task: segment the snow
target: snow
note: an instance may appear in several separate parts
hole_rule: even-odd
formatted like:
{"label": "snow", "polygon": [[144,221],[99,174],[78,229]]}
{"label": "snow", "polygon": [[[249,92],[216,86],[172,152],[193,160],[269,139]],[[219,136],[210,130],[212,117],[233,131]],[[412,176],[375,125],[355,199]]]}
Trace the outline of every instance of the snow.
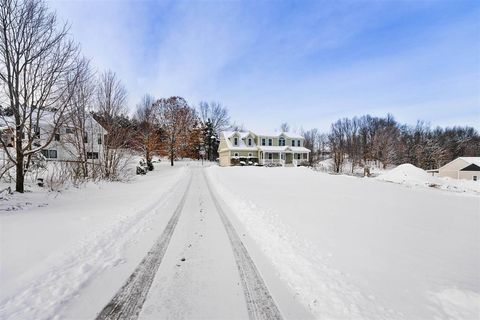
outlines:
{"label": "snow", "polygon": [[461,157],[459,158],[469,163],[470,164],[474,164],[478,166],[480,166],[480,157]]}
{"label": "snow", "polygon": [[220,318],[245,318],[246,310],[231,247],[199,170],[205,170],[211,185],[255,263],[285,318],[363,319],[474,319],[480,316],[480,196],[469,181],[456,181],[433,177],[412,165],[403,165],[383,173],[377,178],[363,178],[322,173],[306,168],[221,167],[191,168],[199,165],[184,160],[172,168],[166,160],[155,164],[155,170],[126,183],[92,183],[60,192],[49,192],[31,185],[28,193],[4,196],[0,200],[0,319],[92,319],[109,301],[135,269],[164,229],[185,190],[188,178],[196,170],[184,210],[140,315],[144,319],[191,317]]}
{"label": "snow", "polygon": [[450,191],[471,193],[474,194],[480,194],[480,183],[474,181],[460,180],[442,177],[442,178],[433,176],[422,169],[410,164],[402,164],[391,170],[385,171],[375,179],[379,180],[401,184],[411,187],[421,186],[422,187],[432,187]]}
{"label": "snow", "polygon": [[[172,197],[176,195],[177,186],[186,172],[185,167],[170,168],[165,164],[158,164],[156,170],[129,183],[107,183],[91,184],[79,189],[73,189],[61,193],[55,192],[46,193],[38,190],[21,195],[17,194],[6,200],[2,208],[13,208],[17,210],[0,212],[0,245],[1,259],[0,280],[2,287],[0,294],[0,319],[49,319],[64,313],[68,315],[73,300],[84,300],[83,304],[77,301],[76,305],[80,305],[85,318],[92,318],[108,300],[112,289],[121,284],[152,244],[149,239],[158,235],[158,228],[162,228],[168,217],[157,213],[160,209],[168,206]],[[88,295],[79,295],[83,291],[87,290],[94,279],[102,285],[96,288],[94,298],[90,301]],[[75,315],[80,312],[73,307]],[[120,271],[113,272],[112,267]],[[110,279],[106,282],[100,279]]]}
{"label": "snow", "polygon": [[433,184],[441,184],[441,180],[433,176],[422,169],[415,166],[411,164],[403,164],[379,176],[377,179],[387,181],[404,184],[411,185],[418,185],[427,186]]}
{"label": "snow", "polygon": [[274,271],[282,281],[286,283],[295,296],[316,318],[342,319],[472,319],[479,317],[480,293],[480,197],[474,193],[449,192],[448,181],[441,181],[445,187],[442,191],[426,185],[432,181],[429,176],[409,165],[404,165],[383,175],[384,180],[395,180],[393,184],[381,180],[320,173],[307,168],[213,167],[208,169],[208,175],[217,192],[231,209],[254,243],[274,266]]}

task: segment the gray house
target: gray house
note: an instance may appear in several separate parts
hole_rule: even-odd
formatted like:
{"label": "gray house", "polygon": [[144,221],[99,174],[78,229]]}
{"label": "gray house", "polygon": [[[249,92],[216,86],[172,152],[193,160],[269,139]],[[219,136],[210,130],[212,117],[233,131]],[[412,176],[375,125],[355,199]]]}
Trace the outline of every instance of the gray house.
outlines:
{"label": "gray house", "polygon": [[436,176],[441,177],[447,177],[455,179],[461,179],[477,181],[479,180],[480,172],[480,157],[460,157],[435,170],[428,170]]}

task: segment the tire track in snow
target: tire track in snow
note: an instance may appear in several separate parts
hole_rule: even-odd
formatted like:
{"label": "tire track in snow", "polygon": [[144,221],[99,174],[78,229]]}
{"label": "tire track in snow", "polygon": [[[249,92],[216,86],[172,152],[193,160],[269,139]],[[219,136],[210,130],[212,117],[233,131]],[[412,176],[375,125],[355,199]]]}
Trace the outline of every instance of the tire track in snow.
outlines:
{"label": "tire track in snow", "polygon": [[112,299],[97,316],[96,320],[113,319],[137,319],[143,305],[145,301],[150,288],[157,271],[162,261],[182,211],[192,180],[192,175],[191,173],[185,192],[163,232],[156,242],[125,283]]}
{"label": "tire track in snow", "polygon": [[282,319],[281,314],[276,304],[246,248],[237,233],[235,229],[224,212],[214,194],[204,171],[202,170],[203,175],[207,185],[210,195],[225,228],[231,243],[234,255],[241,280],[246,301],[249,318],[253,320],[262,319]]}

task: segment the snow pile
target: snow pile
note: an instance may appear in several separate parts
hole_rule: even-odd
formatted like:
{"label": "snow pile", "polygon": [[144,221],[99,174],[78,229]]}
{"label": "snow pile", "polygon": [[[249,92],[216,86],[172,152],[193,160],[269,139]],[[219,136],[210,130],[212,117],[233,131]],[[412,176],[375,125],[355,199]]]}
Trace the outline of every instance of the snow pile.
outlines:
{"label": "snow pile", "polygon": [[441,306],[441,311],[437,312],[438,318],[442,318],[447,314],[449,319],[480,319],[480,294],[467,290],[459,290],[454,288],[452,289],[445,289],[438,293],[432,295],[431,300]]}
{"label": "snow pile", "polygon": [[384,173],[375,179],[386,181],[403,184],[410,185],[429,186],[442,184],[441,180],[433,176],[422,169],[415,166],[411,164],[402,164],[391,170]]}
{"label": "snow pile", "polygon": [[461,180],[436,177],[420,168],[417,167],[411,164],[402,164],[391,170],[387,171],[375,178],[378,180],[396,183],[406,185],[412,187],[418,186],[423,187],[431,187],[454,192],[464,192],[476,194],[480,193],[480,184],[474,181]]}

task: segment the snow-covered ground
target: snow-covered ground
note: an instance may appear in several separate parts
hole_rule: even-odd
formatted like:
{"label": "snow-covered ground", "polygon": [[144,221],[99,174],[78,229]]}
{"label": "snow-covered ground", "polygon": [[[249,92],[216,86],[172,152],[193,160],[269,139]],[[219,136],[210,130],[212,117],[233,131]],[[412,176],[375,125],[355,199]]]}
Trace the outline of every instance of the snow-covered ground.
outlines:
{"label": "snow-covered ground", "polygon": [[480,199],[476,186],[458,182],[449,183],[445,180],[423,181],[427,177],[415,168],[405,165],[376,179],[326,174],[305,168],[214,167],[208,168],[208,174],[217,192],[229,206],[254,242],[273,265],[278,277],[288,284],[298,300],[318,318],[337,319],[480,319]]}
{"label": "snow-covered ground", "polygon": [[182,183],[187,171],[184,165],[172,168],[165,162],[157,165],[156,170],[127,183],[92,183],[78,189],[72,188],[61,193],[40,191],[36,188],[33,193],[17,194],[1,200],[0,223],[0,285],[0,319],[47,319],[64,314],[63,318],[73,318],[68,314],[83,315],[91,319],[111,297],[111,291],[124,281],[149,249],[154,240],[163,229],[172,212],[170,206],[176,204],[175,197],[183,191]]}
{"label": "snow-covered ground", "polygon": [[48,192],[32,187],[30,193],[9,195],[0,202],[0,319],[92,319],[110,300],[136,268],[163,231],[184,193],[190,176],[194,177],[178,224],[140,314],[142,319],[203,317],[208,318],[246,318],[246,307],[231,246],[200,171],[205,170],[215,194],[245,245],[280,310],[285,318],[354,319],[478,319],[480,314],[480,200],[478,185],[435,178],[410,165],[402,165],[375,178],[331,175],[306,168],[220,167],[199,168],[199,163],[180,162],[173,168],[163,161],[152,172],[126,183],[94,183],[60,192]]}

